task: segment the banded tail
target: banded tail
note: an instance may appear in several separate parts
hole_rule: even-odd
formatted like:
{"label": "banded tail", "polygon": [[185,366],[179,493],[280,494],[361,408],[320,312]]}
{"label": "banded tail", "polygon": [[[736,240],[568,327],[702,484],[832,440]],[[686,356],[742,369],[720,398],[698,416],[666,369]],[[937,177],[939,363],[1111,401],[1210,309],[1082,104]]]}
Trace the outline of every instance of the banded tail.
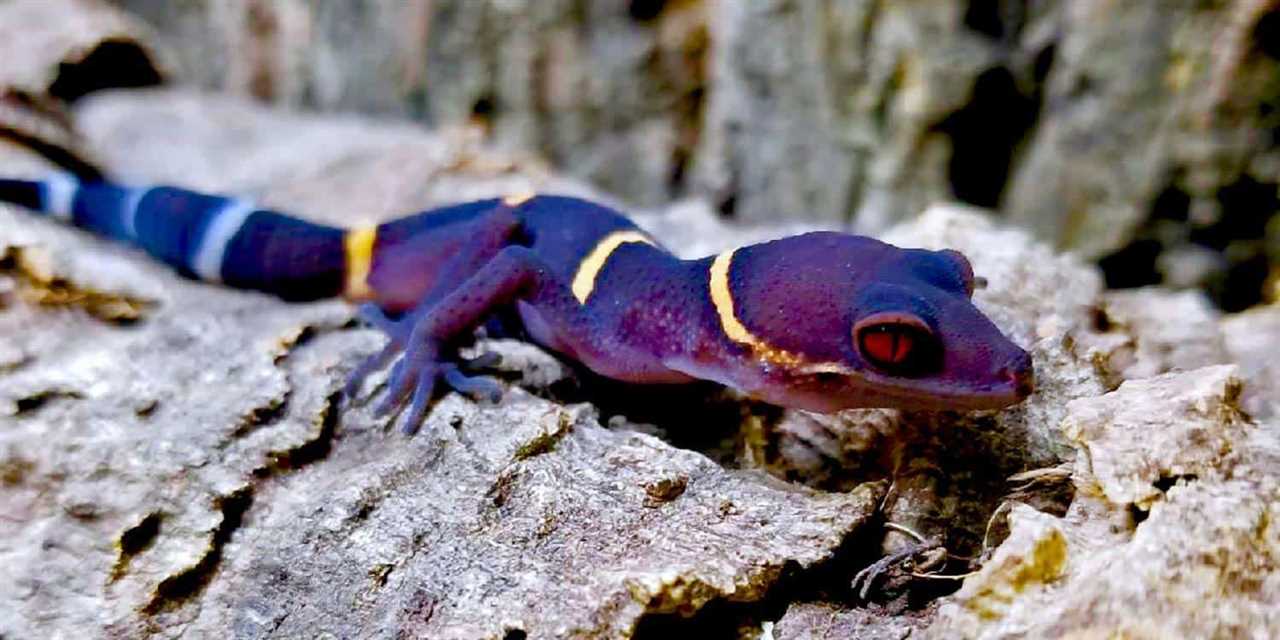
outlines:
{"label": "banded tail", "polygon": [[81,183],[69,175],[59,174],[42,181],[0,179],[0,201],[13,203],[142,249],[188,276],[235,287],[267,291],[288,300],[308,300],[344,295],[358,299],[368,293],[363,283],[369,268],[372,234],[367,231],[350,231],[311,223],[270,210],[259,209],[248,200],[201,194],[177,188],[162,186],[133,188],[107,182]]}

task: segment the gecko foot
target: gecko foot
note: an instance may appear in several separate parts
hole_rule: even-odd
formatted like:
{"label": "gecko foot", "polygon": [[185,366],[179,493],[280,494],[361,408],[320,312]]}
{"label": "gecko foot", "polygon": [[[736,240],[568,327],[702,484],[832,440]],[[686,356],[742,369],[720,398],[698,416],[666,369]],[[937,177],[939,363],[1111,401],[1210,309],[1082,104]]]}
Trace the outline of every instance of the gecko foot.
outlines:
{"label": "gecko foot", "polygon": [[946,553],[940,541],[923,540],[912,544],[906,548],[884,557],[859,571],[852,580],[851,587],[861,601],[867,601],[877,581],[895,571],[899,571],[908,576],[914,575],[918,568],[934,565],[945,559]]}
{"label": "gecko foot", "polygon": [[401,426],[401,431],[408,435],[415,433],[424,419],[434,397],[438,382],[442,381],[450,388],[477,399],[486,399],[495,403],[501,399],[504,390],[496,380],[483,376],[467,376],[466,372],[494,364],[498,359],[496,355],[485,354],[473,359],[460,362],[447,361],[441,358],[439,346],[434,343],[419,343],[416,348],[409,349],[394,366],[388,381],[386,395],[374,410],[379,415],[388,415],[409,400],[408,410]]}

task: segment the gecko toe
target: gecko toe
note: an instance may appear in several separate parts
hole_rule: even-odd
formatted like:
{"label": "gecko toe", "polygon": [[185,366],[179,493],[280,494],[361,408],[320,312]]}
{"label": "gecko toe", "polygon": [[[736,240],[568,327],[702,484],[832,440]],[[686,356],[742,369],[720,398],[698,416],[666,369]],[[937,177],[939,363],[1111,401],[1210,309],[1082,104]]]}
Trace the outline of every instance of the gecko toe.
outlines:
{"label": "gecko toe", "polygon": [[377,353],[368,357],[349,373],[345,381],[340,398],[343,403],[349,402],[356,397],[365,380],[371,373],[383,369],[402,349],[392,340]]}
{"label": "gecko toe", "polygon": [[477,400],[487,400],[495,404],[501,400],[503,393],[503,388],[497,381],[490,377],[484,376],[466,376],[457,365],[446,367],[443,371],[443,376],[450,387]]}
{"label": "gecko toe", "polygon": [[407,416],[401,426],[401,432],[406,435],[413,435],[418,431],[431,404],[436,382],[436,374],[432,371],[418,377]]}
{"label": "gecko toe", "polygon": [[405,359],[400,359],[393,368],[387,387],[385,396],[375,409],[375,414],[379,416],[386,416],[402,405],[406,397],[413,388],[415,383],[416,377],[407,365]]}

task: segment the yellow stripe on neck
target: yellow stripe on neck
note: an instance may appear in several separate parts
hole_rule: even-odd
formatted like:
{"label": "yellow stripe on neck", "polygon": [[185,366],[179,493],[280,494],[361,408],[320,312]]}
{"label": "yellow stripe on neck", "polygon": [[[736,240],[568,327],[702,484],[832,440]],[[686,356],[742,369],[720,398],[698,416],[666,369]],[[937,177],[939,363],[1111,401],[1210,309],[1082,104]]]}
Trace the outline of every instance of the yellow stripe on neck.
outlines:
{"label": "yellow stripe on neck", "polygon": [[586,257],[580,263],[571,285],[572,292],[580,304],[585,304],[594,289],[597,277],[610,257],[618,247],[628,243],[641,243],[653,245],[653,241],[641,232],[634,230],[614,231],[601,239]]}
{"label": "yellow stripe on neck", "polygon": [[350,230],[344,236],[344,243],[346,262],[345,269],[346,275],[343,296],[352,300],[367,300],[371,298],[373,293],[367,282],[370,273],[377,228],[372,226]]}
{"label": "yellow stripe on neck", "polygon": [[794,372],[802,374],[831,373],[850,375],[855,372],[840,362],[810,362],[803,356],[772,345],[752,333],[741,322],[736,315],[735,304],[729,282],[729,274],[736,249],[731,249],[716,256],[709,269],[709,291],[710,297],[719,317],[721,329],[727,337],[734,341],[747,346],[762,360],[787,367]]}

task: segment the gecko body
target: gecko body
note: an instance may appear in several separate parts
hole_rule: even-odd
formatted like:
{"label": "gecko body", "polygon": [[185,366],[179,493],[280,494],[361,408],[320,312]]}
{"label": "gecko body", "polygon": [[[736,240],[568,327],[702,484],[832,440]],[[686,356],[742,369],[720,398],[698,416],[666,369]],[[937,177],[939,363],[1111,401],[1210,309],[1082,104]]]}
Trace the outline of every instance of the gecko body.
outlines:
{"label": "gecko body", "polygon": [[388,335],[386,347],[353,370],[344,393],[350,398],[368,374],[394,363],[379,411],[391,411],[408,403],[407,430],[419,424],[440,384],[474,395],[497,396],[502,390],[491,378],[472,375],[455,351],[483,322],[499,313],[514,314],[528,339],[609,378],[636,383],[677,383],[709,379],[774,404],[825,412],[857,407],[924,409],[993,409],[1017,403],[1032,391],[1032,360],[971,303],[975,279],[968,261],[959,252],[900,248],[867,237],[820,231],[743,247],[693,261],[677,258],[622,214],[603,205],[567,196],[533,195],[484,200],[439,208],[367,228],[338,229],[260,208],[248,200],[203,194],[172,187],[133,188],[106,182],[83,184],[63,174],[42,181],[0,180],[0,198],[140,248],[188,276],[299,300],[341,296],[364,305],[362,315]]}

